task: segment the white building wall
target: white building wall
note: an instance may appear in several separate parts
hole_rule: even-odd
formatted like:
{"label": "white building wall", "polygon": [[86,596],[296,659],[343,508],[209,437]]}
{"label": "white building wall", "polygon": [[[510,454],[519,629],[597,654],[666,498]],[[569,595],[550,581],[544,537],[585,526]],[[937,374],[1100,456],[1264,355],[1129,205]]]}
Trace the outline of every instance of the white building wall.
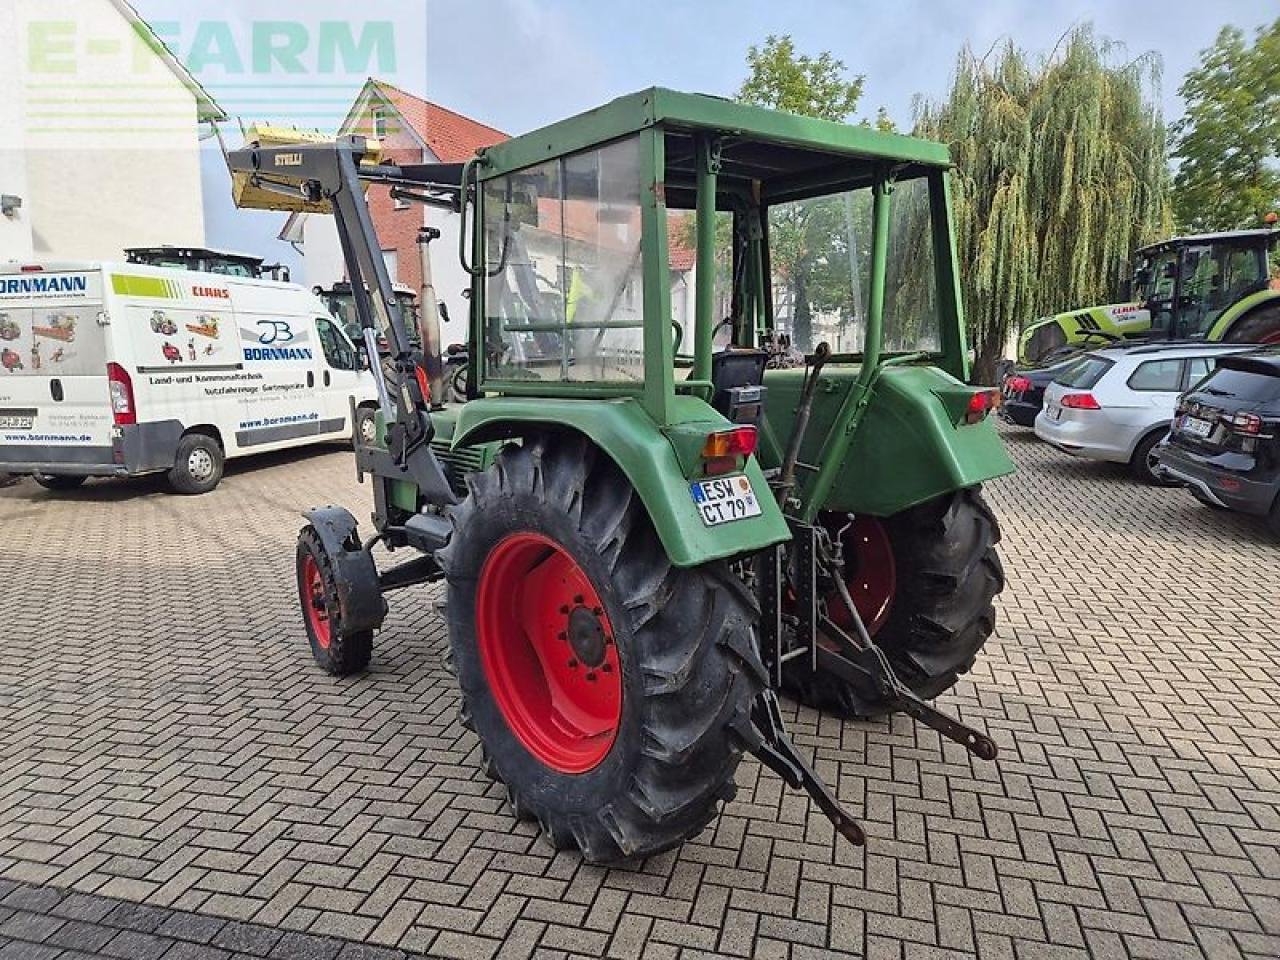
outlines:
{"label": "white building wall", "polygon": [[[6,76],[0,103],[0,130],[20,126],[25,132],[26,212],[34,256],[76,259],[121,258],[124,247],[165,243],[199,245],[204,243],[197,108],[194,95],[164,62],[142,44],[131,25],[109,0],[9,0],[3,5],[11,15],[0,18],[0,49],[15,53],[8,68],[18,76]],[[11,90],[25,90],[25,98],[8,96]],[[31,40],[46,30],[44,41]]]}
{"label": "white building wall", "polygon": [[[0,261],[29,259],[32,255],[31,211],[26,169],[25,142],[25,99],[21,65],[17,57],[0,55],[0,130],[0,194],[19,197],[24,205],[10,216],[0,215]],[[0,3],[0,43],[5,44],[1,49],[15,49],[7,46],[9,39],[17,36],[17,11],[11,3]]]}

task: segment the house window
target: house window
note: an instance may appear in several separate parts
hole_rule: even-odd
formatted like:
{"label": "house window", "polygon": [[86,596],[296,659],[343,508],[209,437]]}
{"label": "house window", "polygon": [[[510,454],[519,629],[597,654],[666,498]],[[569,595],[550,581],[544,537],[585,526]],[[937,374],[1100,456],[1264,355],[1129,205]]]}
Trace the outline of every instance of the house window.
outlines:
{"label": "house window", "polygon": [[382,251],[383,256],[387,271],[393,283],[399,282],[398,265],[398,252],[394,249],[387,249]]}
{"label": "house window", "polygon": [[372,118],[373,136],[378,139],[386,139],[388,127],[386,111],[382,109],[375,109],[372,114]]}

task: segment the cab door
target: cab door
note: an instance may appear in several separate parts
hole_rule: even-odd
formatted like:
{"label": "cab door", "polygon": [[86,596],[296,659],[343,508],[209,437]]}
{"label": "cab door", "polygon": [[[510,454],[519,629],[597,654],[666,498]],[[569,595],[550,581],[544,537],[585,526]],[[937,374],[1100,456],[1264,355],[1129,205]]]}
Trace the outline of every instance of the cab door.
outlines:
{"label": "cab door", "polygon": [[322,421],[326,435],[341,437],[350,435],[352,428],[350,409],[352,397],[358,401],[366,398],[364,365],[359,352],[332,318],[317,316],[314,320],[316,338],[321,348],[317,361],[317,379],[316,388],[321,397]]}

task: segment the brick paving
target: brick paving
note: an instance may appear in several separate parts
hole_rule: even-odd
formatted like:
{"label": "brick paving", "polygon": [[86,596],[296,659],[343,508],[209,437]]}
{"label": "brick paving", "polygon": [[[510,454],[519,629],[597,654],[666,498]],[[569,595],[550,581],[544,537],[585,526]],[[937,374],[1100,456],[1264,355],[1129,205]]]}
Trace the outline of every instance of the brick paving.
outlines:
{"label": "brick paving", "polygon": [[868,829],[867,849],[847,848],[807,802],[749,760],[740,767],[738,797],[705,833],[679,850],[626,869],[598,869],[550,848],[509,814],[502,791],[479,773],[477,740],[459,726],[435,589],[397,594],[368,675],[335,681],[313,668],[293,602],[292,553],[300,506],[333,501],[368,512],[347,455],[332,450],[235,466],[219,491],[197,500],[168,496],[155,482],[93,483],[77,494],[49,495],[28,481],[0,492],[0,959],[70,957],[355,957],[378,948],[442,957],[843,957],[891,958],[1280,957],[1280,743],[1276,662],[1280,548],[1256,521],[1204,509],[1183,492],[1136,487],[1119,468],[1071,460],[1020,431],[1005,432],[1021,472],[988,488],[1004,527],[1009,587],[1000,602],[1000,625],[976,671],[941,701],[997,738],[1003,756],[986,765],[912,722],[848,723],[785,703],[793,732]]}

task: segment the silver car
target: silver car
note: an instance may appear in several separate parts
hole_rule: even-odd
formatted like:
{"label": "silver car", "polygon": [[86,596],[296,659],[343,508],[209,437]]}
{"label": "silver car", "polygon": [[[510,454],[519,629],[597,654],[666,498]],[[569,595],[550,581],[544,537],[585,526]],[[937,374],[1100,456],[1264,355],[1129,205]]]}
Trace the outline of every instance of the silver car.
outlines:
{"label": "silver car", "polygon": [[1154,485],[1161,482],[1152,471],[1151,451],[1169,430],[1179,395],[1204,378],[1213,368],[1216,357],[1257,348],[1249,345],[1231,344],[1166,344],[1121,345],[1089,352],[1061,373],[1045,390],[1043,408],[1034,423],[1036,435],[1063,451],[1081,457],[1127,464],[1135,478]]}

